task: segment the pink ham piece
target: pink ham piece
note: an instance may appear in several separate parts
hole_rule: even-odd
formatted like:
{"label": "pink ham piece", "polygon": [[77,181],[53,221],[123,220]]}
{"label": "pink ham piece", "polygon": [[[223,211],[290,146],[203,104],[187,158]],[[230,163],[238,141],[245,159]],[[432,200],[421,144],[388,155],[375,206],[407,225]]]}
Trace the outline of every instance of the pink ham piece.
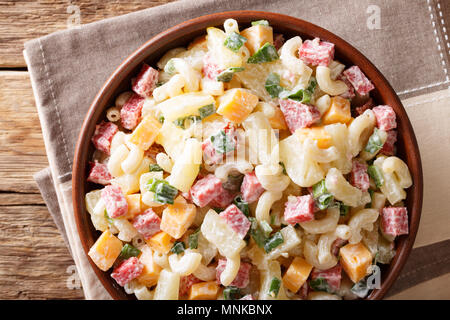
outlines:
{"label": "pink ham piece", "polygon": [[381,225],[382,231],[386,234],[393,236],[397,236],[407,234],[409,233],[407,207],[388,207],[382,209]]}
{"label": "pink ham piece", "polygon": [[358,66],[352,66],[343,72],[343,74],[352,85],[355,89],[358,94],[362,96],[368,94],[372,89],[373,91],[374,87],[372,83],[364,74]]}
{"label": "pink ham piece", "polygon": [[334,44],[329,42],[324,41],[320,41],[319,37],[312,40],[305,40],[301,46],[299,50],[299,58],[306,63],[316,67],[318,65],[327,67],[334,57]]}
{"label": "pink ham piece", "polygon": [[265,190],[260,183],[254,171],[253,172],[245,174],[241,187],[242,198],[245,202],[250,203],[252,203],[259,199],[261,195]]}
{"label": "pink ham piece", "polygon": [[137,126],[140,119],[144,101],[145,99],[134,93],[126,102],[121,109],[120,113],[121,115],[121,120],[122,126],[126,129],[132,130]]}
{"label": "pink ham piece", "polygon": [[110,148],[112,139],[118,130],[118,126],[111,122],[106,122],[104,121],[97,125],[96,124],[96,129],[93,137],[92,138],[92,142],[96,149],[103,152],[108,155],[110,154]]}
{"label": "pink ham piece", "polygon": [[231,228],[243,239],[247,235],[249,228],[250,230],[251,223],[247,217],[242,213],[236,205],[232,204],[219,214],[220,217],[224,219]]}
{"label": "pink ham piece", "polygon": [[337,78],[337,79],[342,81],[346,84],[348,88],[347,92],[344,93],[340,95],[342,98],[349,99],[353,99],[355,96],[355,91],[352,85],[345,76],[341,75],[340,74]]}
{"label": "pink ham piece", "polygon": [[303,195],[305,196],[289,197],[287,202],[285,204],[284,218],[287,223],[294,225],[297,223],[299,223],[313,220],[314,218],[315,203],[312,195]]}
{"label": "pink ham piece", "polygon": [[152,236],[160,231],[161,218],[151,209],[147,209],[141,214],[135,217],[132,222],[133,225],[140,234],[146,239],[152,238]]}
{"label": "pink ham piece", "polygon": [[288,127],[293,134],[297,129],[308,127],[320,120],[321,115],[317,108],[311,105],[303,104],[300,102],[289,99],[280,99],[280,108],[285,118]]}
{"label": "pink ham piece", "polygon": [[374,112],[376,119],[377,127],[381,130],[388,131],[397,127],[396,119],[396,115],[392,107],[391,107],[387,105],[382,105],[375,107],[371,110]]}
{"label": "pink ham piece", "polygon": [[255,300],[255,298],[250,294],[248,294],[239,299],[240,300]]}
{"label": "pink ham piece", "polygon": [[210,203],[210,206],[214,208],[225,208],[232,202],[236,195],[236,194],[228,190],[223,188],[223,184],[222,186],[222,190],[219,195],[214,198]]}
{"label": "pink ham piece", "polygon": [[217,76],[223,71],[219,66],[220,65],[216,64],[210,54],[206,54],[204,57],[203,62],[203,67],[202,69],[203,75],[207,77],[212,80],[216,80]]}
{"label": "pink ham piece", "polygon": [[109,185],[104,188],[101,192],[101,197],[105,203],[106,209],[108,216],[112,218],[116,218],[127,214],[128,210],[128,204],[126,199],[122,192],[121,188],[118,186]]}
{"label": "pink ham piece", "polygon": [[319,278],[325,279],[325,280],[328,284],[330,291],[335,292],[339,290],[342,276],[342,268],[340,264],[338,264],[334,267],[326,270],[320,270],[316,268],[315,267],[311,273],[311,280],[315,280]]}
{"label": "pink ham piece", "polygon": [[380,152],[382,154],[389,156],[395,155],[395,144],[397,140],[397,131],[395,130],[389,130],[391,131],[387,131],[387,138]]}
{"label": "pink ham piece", "polygon": [[213,165],[221,163],[223,158],[223,154],[216,152],[216,151],[210,139],[209,138],[205,140],[204,140],[202,144],[203,157],[206,164],[211,165]]}
{"label": "pink ham piece", "polygon": [[97,161],[93,162],[89,162],[91,168],[88,176],[87,181],[99,184],[106,185],[110,184],[111,179],[113,179],[107,168],[107,165],[100,163]]}
{"label": "pink ham piece", "polygon": [[180,296],[185,296],[188,294],[189,290],[194,284],[202,282],[201,280],[196,277],[192,274],[191,274],[187,276],[183,276],[180,278],[179,293]]}
{"label": "pink ham piece", "polygon": [[155,69],[144,63],[137,77],[132,80],[132,90],[142,97],[151,97],[153,90],[155,89],[158,82],[159,72]]}
{"label": "pink ham piece", "polygon": [[138,277],[142,273],[144,266],[136,257],[132,257],[122,262],[111,274],[111,277],[116,280],[119,285],[124,286],[132,280]]}
{"label": "pink ham piece", "polygon": [[[239,288],[243,288],[247,287],[250,281],[250,273],[252,265],[250,263],[242,262],[239,269],[238,273],[235,278],[230,285]],[[220,277],[226,266],[227,260],[225,259],[219,259],[218,264],[216,268],[216,280],[218,284],[221,284],[220,279]]]}
{"label": "pink ham piece", "polygon": [[190,189],[190,193],[193,203],[200,207],[204,207],[210,203],[214,198],[218,197],[223,190],[222,184],[221,180],[214,175],[210,174],[205,177],[197,181]]}
{"label": "pink ham piece", "polygon": [[363,191],[367,191],[368,190],[370,185],[369,176],[367,172],[367,165],[358,161],[354,159],[353,159],[352,163],[352,167],[350,180],[352,185],[358,188]]}

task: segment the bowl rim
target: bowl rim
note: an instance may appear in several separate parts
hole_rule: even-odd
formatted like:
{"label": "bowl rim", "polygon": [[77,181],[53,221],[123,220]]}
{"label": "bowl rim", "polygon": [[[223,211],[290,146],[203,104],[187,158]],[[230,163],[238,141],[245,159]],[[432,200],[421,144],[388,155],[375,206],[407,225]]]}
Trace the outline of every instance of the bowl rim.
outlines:
{"label": "bowl rim", "polygon": [[389,290],[405,264],[410,253],[416,237],[420,220],[423,198],[423,177],[420,153],[415,134],[406,111],[399,98],[390,84],[383,75],[362,53],[340,37],[325,29],[307,21],[279,13],[251,10],[241,10],[219,12],[201,16],[180,23],[159,33],[147,41],[126,58],[107,79],[95,97],[85,117],[77,140],[74,157],[72,175],[72,200],[77,229],[84,252],[97,277],[113,299],[120,299],[124,296],[119,294],[117,286],[113,285],[113,280],[105,276],[105,272],[101,271],[88,256],[89,248],[87,241],[87,231],[84,227],[82,216],[87,214],[85,207],[84,197],[81,193],[82,186],[85,182],[85,167],[80,163],[89,161],[86,157],[90,138],[88,134],[89,129],[97,123],[92,123],[93,114],[102,103],[102,99],[111,88],[115,78],[126,70],[130,63],[139,60],[139,66],[146,58],[150,47],[167,37],[175,36],[182,30],[194,27],[199,26],[205,23],[233,18],[238,21],[242,19],[266,19],[270,21],[282,21],[287,29],[291,28],[291,25],[303,28],[305,34],[327,40],[335,44],[345,57],[353,56],[353,60],[360,61],[379,78],[379,84],[376,88],[381,84],[385,95],[398,107],[396,111],[397,117],[404,120],[405,128],[403,128],[408,136],[412,155],[411,161],[415,162],[414,186],[411,192],[413,212],[410,212],[409,234],[402,237],[402,250],[396,253],[395,264],[391,264],[389,273],[383,281],[380,289],[374,289],[367,299],[372,300],[382,299]]}

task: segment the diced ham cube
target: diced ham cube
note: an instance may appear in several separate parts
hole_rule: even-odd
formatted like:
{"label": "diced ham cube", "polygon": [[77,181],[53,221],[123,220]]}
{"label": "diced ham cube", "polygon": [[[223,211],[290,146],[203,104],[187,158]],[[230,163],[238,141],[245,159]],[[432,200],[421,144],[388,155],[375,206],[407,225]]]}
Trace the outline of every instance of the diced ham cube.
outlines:
{"label": "diced ham cube", "polygon": [[277,50],[278,50],[282,47],[285,42],[285,40],[283,34],[274,34],[274,45]]}
{"label": "diced ham cube", "polygon": [[116,280],[119,285],[124,286],[132,280],[138,277],[142,273],[144,266],[138,259],[137,257],[132,257],[122,262],[111,274],[111,277]]}
{"label": "diced ham cube", "polygon": [[338,256],[339,252],[339,249],[347,243],[349,241],[339,238],[337,238],[332,244],[331,248],[331,252],[334,256]]}
{"label": "diced ham cube", "polygon": [[352,85],[349,81],[343,74],[339,75],[337,79],[342,81],[346,84],[348,88],[347,92],[344,93],[340,95],[342,98],[349,99],[353,99],[355,96],[355,91]]}
{"label": "diced ham cube", "polygon": [[395,144],[397,140],[397,131],[395,130],[390,130],[388,131],[387,132],[387,138],[380,152],[382,154],[389,156],[395,155]]}
{"label": "diced ham cube", "polygon": [[216,208],[225,208],[232,202],[236,195],[236,193],[234,193],[228,190],[223,188],[223,184],[222,187],[222,191],[210,202],[210,206]]}
{"label": "diced ham cube", "polygon": [[360,106],[355,108],[357,115],[359,115],[363,114],[366,110],[371,109],[375,106],[372,98],[369,98],[369,100],[367,102]]}
{"label": "diced ham cube", "polygon": [[248,294],[239,299],[240,300],[255,300],[255,298],[250,294]]}
{"label": "diced ham cube", "polygon": [[358,161],[354,159],[353,158],[352,164],[351,177],[350,182],[351,180],[352,185],[358,188],[363,191],[367,191],[368,190],[370,185],[369,176],[367,172],[367,165]]}
{"label": "diced ham cube", "polygon": [[317,108],[311,105],[303,104],[300,102],[289,99],[280,99],[280,108],[285,118],[288,127],[293,134],[297,129],[308,127],[320,120],[321,115]]}
{"label": "diced ham cube", "polygon": [[140,71],[140,72],[136,78],[132,80],[132,90],[142,97],[151,97],[153,91],[156,87],[158,80],[159,72],[155,69],[144,63]]}
{"label": "diced ham cube", "polygon": [[232,204],[219,214],[236,233],[243,239],[247,235],[249,228],[250,230],[251,223],[247,217],[242,213],[236,205]]}
{"label": "diced ham cube", "polygon": [[221,163],[223,158],[223,154],[216,152],[216,151],[210,139],[209,138],[205,140],[204,140],[202,144],[203,156],[205,163],[209,165],[212,165]]}
{"label": "diced ham cube", "polygon": [[210,174],[205,177],[197,181],[191,188],[190,193],[192,200],[196,205],[200,207],[204,207],[210,203],[213,199],[220,195],[223,189],[221,180],[214,175]]}
{"label": "diced ham cube", "polygon": [[287,223],[294,225],[298,223],[314,220],[314,213],[315,203],[314,199],[312,195],[305,195],[303,196],[298,196],[296,197],[292,196],[288,197],[288,201],[285,204],[284,218]]}
{"label": "diced ham cube", "polygon": [[409,233],[408,226],[408,216],[406,207],[388,207],[382,209],[381,225],[383,232],[388,235],[397,236]]}
{"label": "diced ham cube", "polygon": [[339,290],[341,281],[342,273],[342,265],[338,264],[332,268],[325,270],[320,270],[316,268],[315,267],[311,273],[311,280],[314,280],[320,278],[325,279],[325,280],[328,284],[330,291],[335,292]]}
{"label": "diced ham cube", "polygon": [[254,171],[253,172],[245,174],[241,187],[242,199],[248,203],[252,203],[259,199],[261,195],[265,190],[260,183]]}
{"label": "diced ham cube", "polygon": [[396,119],[396,115],[392,107],[391,107],[387,105],[382,105],[375,107],[371,110],[374,112],[376,119],[377,127],[381,130],[388,131],[397,127]]}
{"label": "diced ham cube", "polygon": [[320,41],[319,37],[312,40],[305,40],[301,46],[299,50],[299,58],[306,63],[315,66],[319,65],[322,66],[328,66],[331,61],[333,60],[334,56],[334,44],[329,42],[324,41]]}
{"label": "diced ham cube", "polygon": [[130,130],[134,129],[138,124],[140,118],[143,105],[145,99],[134,93],[126,102],[121,109],[120,113],[121,115],[121,122],[123,127]]}
{"label": "diced ham cube", "polygon": [[89,162],[91,168],[90,171],[87,181],[88,181],[99,184],[106,185],[110,184],[111,179],[113,179],[107,168],[107,165],[100,163],[97,161],[93,162]]}
{"label": "diced ham cube", "polygon": [[151,238],[152,236],[160,231],[161,218],[151,209],[147,209],[141,214],[135,217],[132,222],[137,231],[144,236],[145,240]]}
{"label": "diced ham cube", "polygon": [[343,72],[344,75],[347,79],[353,86],[358,93],[362,96],[366,95],[367,94],[372,90],[374,89],[374,85],[372,83],[364,74],[358,66],[352,66]]}
{"label": "diced ham cube", "polygon": [[107,213],[111,218],[116,218],[125,215],[128,211],[128,204],[126,199],[122,192],[121,188],[118,186],[109,185],[104,188],[101,192],[101,196],[105,204]]}
{"label": "diced ham cube", "polygon": [[194,284],[202,282],[201,280],[196,277],[192,274],[191,274],[187,276],[183,276],[180,278],[179,293],[180,296],[185,296],[188,294],[189,290]]}
{"label": "diced ham cube", "polygon": [[[230,285],[230,286],[234,286],[238,288],[243,288],[247,287],[250,281],[250,273],[252,265],[250,263],[242,262],[241,261],[240,267],[238,273],[235,278]],[[221,284],[220,280],[220,276],[224,270],[226,266],[227,260],[225,259],[219,259],[218,264],[216,268],[216,280],[218,284]]]}
{"label": "diced ham cube", "polygon": [[112,139],[118,130],[118,126],[111,122],[104,122],[104,121],[97,125],[96,124],[96,128],[93,138],[92,136],[92,141],[96,149],[105,153],[109,155],[110,153],[110,148]]}
{"label": "diced ham cube", "polygon": [[216,77],[223,71],[219,66],[217,63],[216,64],[210,54],[206,54],[204,57],[203,62],[203,67],[202,69],[203,75],[207,77],[212,80],[216,80]]}

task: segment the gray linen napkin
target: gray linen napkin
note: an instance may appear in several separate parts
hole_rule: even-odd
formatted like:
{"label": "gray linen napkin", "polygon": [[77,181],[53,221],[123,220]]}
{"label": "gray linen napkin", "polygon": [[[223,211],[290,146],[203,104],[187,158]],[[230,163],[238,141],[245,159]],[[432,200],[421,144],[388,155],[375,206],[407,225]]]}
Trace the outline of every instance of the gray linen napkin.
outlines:
{"label": "gray linen napkin", "polygon": [[384,74],[402,98],[410,97],[444,88],[449,82],[446,66],[450,59],[450,54],[445,48],[444,30],[437,17],[443,14],[435,1],[424,2],[403,0],[394,1],[384,0],[299,1],[285,0],[214,0],[190,1],[184,0],[82,26],[78,28],[58,32],[26,43],[24,54],[30,74],[50,166],[47,170],[34,176],[51,213],[69,245],[81,279],[85,294],[87,299],[105,299],[110,297],[96,278],[82,249],[75,226],[71,201],[71,172],[75,143],[86,112],[94,97],[104,82],[121,61],[146,41],[156,34],[183,21],[210,13],[233,10],[262,10],[282,13],[304,19],[328,29],[345,39],[365,54]]}

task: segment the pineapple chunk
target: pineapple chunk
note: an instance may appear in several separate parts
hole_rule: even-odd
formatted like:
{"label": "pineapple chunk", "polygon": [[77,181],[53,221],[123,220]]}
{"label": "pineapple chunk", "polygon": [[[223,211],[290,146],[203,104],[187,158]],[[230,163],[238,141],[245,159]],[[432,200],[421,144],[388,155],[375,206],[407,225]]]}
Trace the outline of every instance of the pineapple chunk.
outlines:
{"label": "pineapple chunk", "polygon": [[162,112],[164,116],[165,122],[171,122],[180,118],[192,115],[199,115],[198,109],[204,106],[215,103],[215,101],[213,96],[200,92],[192,92],[179,95],[164,101],[157,105],[157,106]]}
{"label": "pineapple chunk", "polygon": [[176,273],[170,271],[166,269],[163,269],[160,274],[157,286],[156,287],[154,295],[154,300],[178,300],[179,296],[180,275]]}
{"label": "pineapple chunk", "polygon": [[236,123],[240,123],[245,120],[255,107],[258,102],[258,97],[248,91],[248,90],[240,88],[233,89],[227,90],[223,96],[219,97],[219,108],[217,109],[217,113],[224,116],[227,119]]}
{"label": "pineapple chunk", "polygon": [[219,290],[219,287],[216,281],[207,281],[209,282],[204,282],[193,284],[189,290],[188,300],[216,300],[217,295]]}
{"label": "pineapple chunk", "polygon": [[299,136],[299,140],[303,142],[306,138],[309,138],[317,142],[317,146],[322,149],[326,149],[332,146],[332,138],[330,134],[322,127],[310,127],[312,128],[307,128],[297,129],[295,133]]}
{"label": "pineapple chunk", "polygon": [[150,287],[156,285],[162,268],[154,262],[153,257],[153,253],[150,247],[144,245],[141,249],[142,253],[139,258],[140,261],[144,266],[143,270],[141,274],[137,279],[138,282],[147,287]]}
{"label": "pineapple chunk", "polygon": [[305,282],[309,276],[313,266],[311,265],[303,259],[299,257],[295,257],[288,269],[283,277],[283,282],[284,286],[290,290],[291,292],[296,293]]}
{"label": "pineapple chunk", "polygon": [[164,149],[169,156],[173,159],[177,159],[183,151],[184,143],[187,138],[189,138],[189,131],[184,130],[176,126],[173,122],[169,121],[165,121],[156,139],[156,142],[164,147]]}
{"label": "pineapple chunk", "polygon": [[116,237],[108,230],[105,230],[102,234],[97,240],[91,248],[88,254],[96,265],[103,271],[107,271],[112,266],[119,255],[122,249],[122,242]]}
{"label": "pineapple chunk", "polygon": [[366,276],[368,268],[372,262],[372,256],[369,250],[361,243],[355,244],[348,244],[340,249],[341,264],[344,269],[351,280],[356,283]]}
{"label": "pineapple chunk", "polygon": [[128,211],[126,217],[127,219],[131,219],[135,217],[137,215],[141,213],[141,194],[128,194],[130,195],[125,195],[126,200],[128,204]]}
{"label": "pineapple chunk", "polygon": [[344,124],[348,123],[351,119],[350,101],[339,96],[331,97],[331,105],[327,112],[323,115],[322,120],[322,124],[344,123]]}
{"label": "pineapple chunk", "polygon": [[273,116],[268,119],[270,124],[273,129],[283,130],[287,130],[288,128],[286,124],[284,116],[282,112],[279,108],[275,108],[275,112]]}
{"label": "pineapple chunk", "polygon": [[242,60],[241,55],[230,50],[223,45],[227,37],[224,31],[213,27],[209,27],[211,28],[207,28],[207,46],[209,51],[215,62],[219,65],[220,69],[226,69],[230,67],[242,67]]}
{"label": "pineapple chunk", "polygon": [[252,55],[261,47],[268,42],[273,44],[273,31],[272,27],[268,26],[260,25],[256,25],[243,30],[240,34],[248,39],[245,45],[249,50],[251,55]]}
{"label": "pineapple chunk", "polygon": [[161,127],[161,123],[152,116],[148,115],[143,119],[132,133],[129,139],[129,142],[137,146],[143,150],[147,150],[151,146],[155,140]]}
{"label": "pineapple chunk", "polygon": [[161,231],[150,238],[150,239],[146,240],[146,243],[154,250],[164,254],[168,253],[172,247],[174,242],[174,240],[170,235],[163,231]]}
{"label": "pineapple chunk", "polygon": [[180,239],[194,221],[196,213],[196,209],[195,205],[191,204],[184,203],[177,201],[172,205],[168,205],[166,209],[164,209],[161,222],[160,228],[166,233],[172,237],[176,239]]}

